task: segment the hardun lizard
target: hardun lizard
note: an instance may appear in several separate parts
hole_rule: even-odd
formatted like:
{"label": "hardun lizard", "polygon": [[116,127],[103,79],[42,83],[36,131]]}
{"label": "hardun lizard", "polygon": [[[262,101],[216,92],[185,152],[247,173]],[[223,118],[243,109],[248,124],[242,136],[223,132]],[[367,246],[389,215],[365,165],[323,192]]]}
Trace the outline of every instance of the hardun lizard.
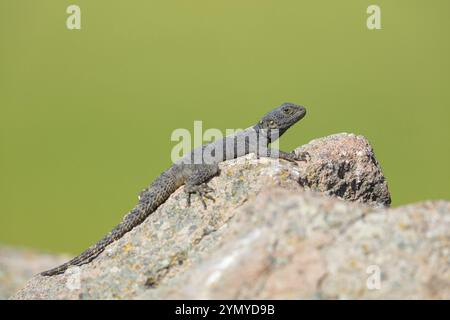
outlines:
{"label": "hardun lizard", "polygon": [[269,144],[277,139],[293,125],[305,116],[307,110],[303,107],[292,103],[284,103],[279,107],[266,114],[259,123],[242,131],[205,145],[195,149],[189,154],[182,158],[157,177],[151,185],[141,193],[138,204],[123,219],[116,227],[99,241],[71,260],[53,269],[40,273],[44,276],[50,276],[63,273],[71,266],[79,266],[90,262],[102,252],[109,245],[140,224],[175,192],[180,186],[184,185],[184,190],[187,196],[187,205],[190,206],[192,194],[197,194],[202,202],[203,206],[206,208],[205,198],[215,201],[209,194],[213,190],[206,184],[210,179],[219,173],[218,163],[243,156],[249,153],[254,153],[258,156],[278,158],[290,161],[305,161],[308,155],[306,153],[297,155],[293,152],[289,153],[269,148]]}

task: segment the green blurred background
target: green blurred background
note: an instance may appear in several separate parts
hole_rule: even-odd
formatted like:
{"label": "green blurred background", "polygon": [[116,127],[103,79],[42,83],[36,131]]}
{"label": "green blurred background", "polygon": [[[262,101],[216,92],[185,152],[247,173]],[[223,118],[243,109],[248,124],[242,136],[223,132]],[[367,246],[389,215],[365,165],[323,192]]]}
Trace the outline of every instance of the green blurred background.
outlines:
{"label": "green blurred background", "polygon": [[[345,131],[365,135],[371,142],[388,180],[394,206],[426,199],[450,198],[450,125],[450,62],[450,0],[345,1],[257,0],[143,0],[139,1],[75,0],[0,0],[0,242],[33,247],[51,251],[79,252],[108,232],[136,202],[138,192],[170,164],[170,152],[175,143],[169,140],[175,128],[192,128],[194,120],[204,120],[204,128],[243,128],[252,124],[267,111],[285,101],[300,103],[308,107],[308,116],[282,138],[281,147],[289,150],[314,138]],[[369,31],[366,27],[366,8],[373,3],[380,5],[382,12],[382,30]],[[65,26],[67,5],[78,4],[82,12],[82,29],[70,31]]]}

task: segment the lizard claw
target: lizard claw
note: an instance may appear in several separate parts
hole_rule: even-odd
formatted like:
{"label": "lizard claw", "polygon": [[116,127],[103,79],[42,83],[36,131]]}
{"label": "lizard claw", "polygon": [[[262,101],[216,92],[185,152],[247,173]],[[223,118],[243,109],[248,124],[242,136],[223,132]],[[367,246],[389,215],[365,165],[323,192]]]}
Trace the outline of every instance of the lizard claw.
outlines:
{"label": "lizard claw", "polygon": [[199,197],[202,203],[204,209],[207,209],[207,204],[206,206],[205,198],[215,202],[215,200],[212,196],[207,193],[214,191],[214,190],[205,183],[204,184],[196,186],[192,186],[184,190],[187,194],[187,206],[190,207],[191,205],[191,195],[196,193]]}
{"label": "lizard claw", "polygon": [[301,152],[298,154],[297,154],[293,151],[289,153],[284,153],[279,157],[282,159],[295,163],[298,161],[308,161],[310,158],[310,156],[308,152]]}
{"label": "lizard claw", "polygon": [[311,157],[309,153],[305,151],[306,152],[299,152],[297,155],[295,152],[291,152],[294,154],[296,161],[310,161],[311,159]]}

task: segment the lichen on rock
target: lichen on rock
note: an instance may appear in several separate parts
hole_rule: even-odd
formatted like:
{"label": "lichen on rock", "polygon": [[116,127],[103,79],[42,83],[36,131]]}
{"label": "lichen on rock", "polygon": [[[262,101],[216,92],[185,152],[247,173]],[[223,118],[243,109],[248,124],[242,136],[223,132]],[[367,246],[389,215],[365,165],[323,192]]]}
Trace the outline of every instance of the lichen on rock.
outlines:
{"label": "lichen on rock", "polygon": [[[51,277],[34,276],[12,299],[180,299],[254,299],[405,298],[450,298],[449,244],[450,240],[450,202],[437,201],[389,209],[390,197],[386,182],[372,149],[365,138],[349,134],[339,134],[313,141],[297,150],[307,151],[311,158],[308,162],[291,163],[286,161],[263,158],[257,159],[253,154],[220,164],[221,174],[208,183],[214,190],[215,202],[209,202],[206,211],[194,196],[191,208],[187,206],[182,186],[172,196],[140,225],[112,244],[91,263],[81,266],[77,271]],[[381,286],[377,288],[376,276],[377,269]]]}

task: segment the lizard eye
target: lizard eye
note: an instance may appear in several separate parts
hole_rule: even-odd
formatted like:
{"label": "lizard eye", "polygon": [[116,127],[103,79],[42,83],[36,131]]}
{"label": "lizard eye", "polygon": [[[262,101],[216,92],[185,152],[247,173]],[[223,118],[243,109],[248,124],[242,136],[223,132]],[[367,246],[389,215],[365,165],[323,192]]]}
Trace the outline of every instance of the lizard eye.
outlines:
{"label": "lizard eye", "polygon": [[283,109],[283,112],[286,114],[290,114],[291,113],[291,109],[290,108],[287,108]]}

